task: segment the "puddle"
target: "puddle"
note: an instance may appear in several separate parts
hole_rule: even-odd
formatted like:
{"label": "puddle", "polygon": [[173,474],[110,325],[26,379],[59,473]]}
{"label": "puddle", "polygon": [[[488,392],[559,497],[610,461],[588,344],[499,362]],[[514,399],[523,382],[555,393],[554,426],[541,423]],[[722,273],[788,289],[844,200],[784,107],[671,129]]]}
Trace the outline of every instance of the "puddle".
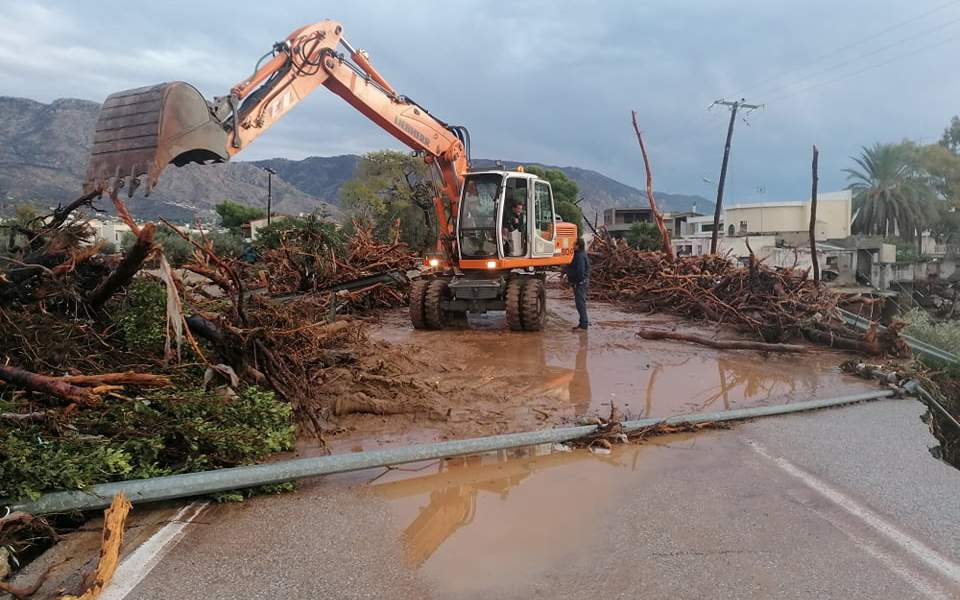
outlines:
{"label": "puddle", "polygon": [[[372,335],[385,341],[416,344],[424,353],[436,353],[441,360],[466,364],[466,377],[498,385],[514,396],[528,398],[539,406],[563,407],[574,416],[597,412],[606,414],[612,401],[632,417],[647,416],[658,417],[686,413],[785,403],[837,396],[874,389],[869,383],[842,373],[837,366],[848,357],[836,352],[814,350],[798,358],[794,355],[745,351],[722,351],[680,342],[643,340],[634,335],[639,324],[689,328],[693,326],[666,316],[632,315],[603,304],[591,305],[592,328],[586,333],[569,331],[576,318],[571,301],[552,292],[546,329],[538,334],[506,331],[501,312],[471,318],[471,330],[415,331],[408,324],[405,311],[390,312]],[[709,334],[707,325],[698,331]]]}
{"label": "puddle", "polygon": [[696,440],[690,434],[661,437],[655,444],[618,446],[610,455],[600,456],[585,450],[553,452],[550,444],[430,463],[412,478],[410,472],[390,471],[393,481],[379,480],[371,487],[375,493],[387,499],[402,529],[403,558],[407,567],[417,569],[444,595],[473,594],[489,588],[493,580],[500,589],[520,589],[533,577],[561,564],[597,535],[596,524],[611,505],[637,481],[641,457],[648,465],[664,454],[678,449],[693,449]]}

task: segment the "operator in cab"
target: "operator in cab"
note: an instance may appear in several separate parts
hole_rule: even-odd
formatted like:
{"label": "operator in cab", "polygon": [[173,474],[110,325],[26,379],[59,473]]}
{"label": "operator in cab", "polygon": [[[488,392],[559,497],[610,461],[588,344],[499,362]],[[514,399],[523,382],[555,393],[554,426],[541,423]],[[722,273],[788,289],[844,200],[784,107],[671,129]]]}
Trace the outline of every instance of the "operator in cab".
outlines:
{"label": "operator in cab", "polygon": [[[523,256],[525,253],[525,218],[523,202],[517,200],[509,193],[513,190],[508,189],[508,194],[506,200],[510,212],[504,215],[503,237],[506,241],[505,246],[505,254],[508,256]],[[511,235],[516,231],[519,235]]]}
{"label": "operator in cab", "polygon": [[573,261],[564,269],[567,279],[574,291],[575,304],[579,317],[579,324],[572,330],[587,330],[589,325],[587,313],[586,300],[590,268],[590,263],[585,248],[585,243],[581,237],[576,243]]}

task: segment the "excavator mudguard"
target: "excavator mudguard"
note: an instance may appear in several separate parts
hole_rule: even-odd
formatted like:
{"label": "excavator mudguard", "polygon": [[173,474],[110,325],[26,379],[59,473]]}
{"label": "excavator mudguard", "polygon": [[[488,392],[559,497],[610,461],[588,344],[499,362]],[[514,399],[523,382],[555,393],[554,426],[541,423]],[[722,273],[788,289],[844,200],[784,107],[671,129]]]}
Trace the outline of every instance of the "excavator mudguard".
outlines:
{"label": "excavator mudguard", "polygon": [[85,194],[125,184],[131,196],[143,175],[147,175],[146,194],[154,187],[162,171],[171,162],[180,167],[191,162],[203,163],[228,161],[230,155],[227,149],[228,137],[224,127],[211,112],[207,102],[196,88],[184,82],[171,82],[148,87],[127,90],[110,95],[101,108],[97,122],[84,185]]}

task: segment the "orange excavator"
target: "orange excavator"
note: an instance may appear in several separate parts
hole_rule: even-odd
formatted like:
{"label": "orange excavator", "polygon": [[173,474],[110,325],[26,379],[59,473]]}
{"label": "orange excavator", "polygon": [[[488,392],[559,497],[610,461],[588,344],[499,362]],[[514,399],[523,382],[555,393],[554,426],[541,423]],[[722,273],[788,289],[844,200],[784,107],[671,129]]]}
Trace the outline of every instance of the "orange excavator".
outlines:
{"label": "orange excavator", "polygon": [[236,84],[227,94],[207,101],[194,86],[179,81],[118,92],[108,96],[99,113],[85,181],[85,192],[117,193],[124,188],[130,196],[142,185],[148,195],[167,165],[205,164],[229,161],[322,84],[422,157],[431,168],[438,239],[436,249],[424,258],[424,273],[411,284],[410,317],[415,329],[439,329],[465,313],[505,309],[508,326],[514,330],[540,330],[543,326],[546,312],[545,271],[571,263],[578,228],[557,217],[550,183],[522,170],[470,170],[470,138],[466,127],[445,124],[412,99],[401,94],[373,67],[366,52],[356,49],[344,38],[341,24],[327,20],[297,29],[262,57],[251,76]]}

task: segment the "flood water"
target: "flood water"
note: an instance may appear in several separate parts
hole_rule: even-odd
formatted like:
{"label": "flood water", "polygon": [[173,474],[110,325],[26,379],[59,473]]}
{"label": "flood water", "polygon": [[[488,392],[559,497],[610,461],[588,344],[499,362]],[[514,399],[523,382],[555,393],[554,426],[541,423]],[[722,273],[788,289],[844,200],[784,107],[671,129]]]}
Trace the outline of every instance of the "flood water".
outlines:
{"label": "flood water", "polygon": [[672,453],[697,450],[696,435],[682,434],[661,437],[653,444],[616,446],[610,455],[597,455],[583,449],[561,452],[549,444],[475,456],[455,458],[412,467],[420,471],[391,471],[372,485],[374,493],[388,500],[400,528],[404,564],[419,571],[445,597],[473,596],[496,590],[521,589],[538,576],[555,568],[601,535],[595,525],[604,519],[602,514],[649,475],[650,469],[661,468],[678,458]]}
{"label": "flood water", "polygon": [[660,417],[688,413],[803,401],[874,390],[873,385],[843,373],[838,366],[850,355],[817,349],[805,354],[782,354],[751,351],[722,351],[682,342],[644,340],[634,335],[639,326],[671,328],[680,327],[710,336],[710,325],[695,326],[666,316],[628,314],[608,305],[591,305],[591,329],[587,332],[570,331],[577,318],[571,301],[552,291],[546,328],[541,332],[511,332],[506,330],[502,314],[491,313],[471,320],[471,330],[415,331],[409,325],[405,311],[390,313],[374,335],[389,342],[412,343],[427,349],[436,349],[442,356],[469,361],[471,374],[504,383],[517,394],[567,406],[572,416],[608,412],[611,401],[632,417]]}

